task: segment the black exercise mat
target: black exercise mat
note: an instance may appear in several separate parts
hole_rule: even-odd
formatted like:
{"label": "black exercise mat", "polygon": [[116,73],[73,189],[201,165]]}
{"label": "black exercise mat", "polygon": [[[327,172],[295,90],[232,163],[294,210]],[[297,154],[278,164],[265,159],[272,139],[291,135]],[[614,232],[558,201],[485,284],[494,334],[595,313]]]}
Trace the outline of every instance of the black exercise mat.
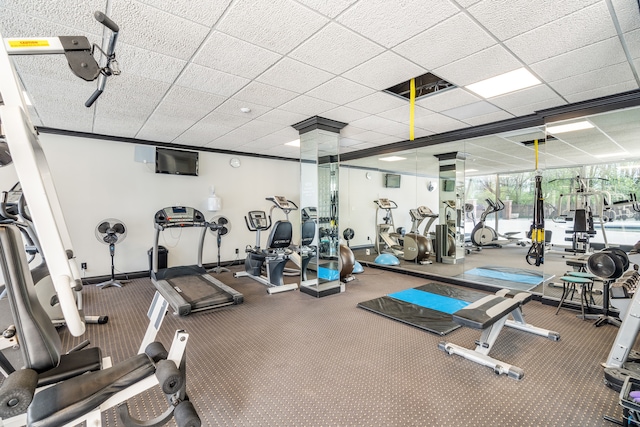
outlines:
{"label": "black exercise mat", "polygon": [[[388,296],[384,296],[367,301],[359,303],[358,307],[406,324],[443,336],[460,327],[460,325],[454,322],[451,315],[446,313],[402,301],[397,300]],[[470,290],[434,283],[430,283],[414,288],[414,289],[458,299],[469,302],[476,301],[487,294]]]}

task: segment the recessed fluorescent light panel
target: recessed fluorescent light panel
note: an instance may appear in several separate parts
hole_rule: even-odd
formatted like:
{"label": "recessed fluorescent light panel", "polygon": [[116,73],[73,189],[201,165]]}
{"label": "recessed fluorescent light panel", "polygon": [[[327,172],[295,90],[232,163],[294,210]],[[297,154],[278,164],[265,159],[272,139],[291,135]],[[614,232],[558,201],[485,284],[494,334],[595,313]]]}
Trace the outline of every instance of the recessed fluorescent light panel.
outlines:
{"label": "recessed fluorescent light panel", "polygon": [[555,134],[574,131],[587,129],[594,128],[593,124],[586,120],[583,121],[566,124],[561,125],[549,126],[546,128],[548,133]]}
{"label": "recessed fluorescent light panel", "polygon": [[406,160],[406,158],[398,156],[391,156],[389,157],[379,158],[380,161],[385,161],[390,162],[397,161]]}
{"label": "recessed fluorescent light panel", "polygon": [[465,172],[476,172],[479,170],[475,169],[465,169]]}
{"label": "recessed fluorescent light panel", "polygon": [[612,153],[609,153],[594,155],[594,157],[599,158],[607,158],[620,156],[624,156],[628,155],[628,152],[616,152]]}
{"label": "recessed fluorescent light panel", "polygon": [[298,138],[297,140],[291,141],[284,144],[285,145],[297,147],[300,147],[300,141]]}
{"label": "recessed fluorescent light panel", "polygon": [[541,83],[536,77],[523,67],[516,70],[497,76],[475,83],[466,86],[466,88],[484,98],[489,98],[501,95],[537,85]]}

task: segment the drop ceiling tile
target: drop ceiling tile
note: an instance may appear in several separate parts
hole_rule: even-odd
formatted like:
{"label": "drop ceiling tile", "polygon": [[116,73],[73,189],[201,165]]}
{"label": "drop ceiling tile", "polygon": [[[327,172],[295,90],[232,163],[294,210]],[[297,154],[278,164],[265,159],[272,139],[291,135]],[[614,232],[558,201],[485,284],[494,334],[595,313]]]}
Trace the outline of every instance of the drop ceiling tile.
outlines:
{"label": "drop ceiling tile", "polygon": [[541,84],[535,86],[492,98],[488,101],[503,109],[508,110],[526,105],[537,103],[542,101],[554,99],[561,102],[564,101],[547,85]]}
{"label": "drop ceiling tile", "polygon": [[191,0],[187,1],[163,0],[138,0],[141,2],[178,16],[204,25],[211,26],[218,20],[231,2],[231,0],[218,0],[214,1],[206,0]]}
{"label": "drop ceiling tile", "polygon": [[272,109],[258,118],[263,121],[275,123],[283,125],[292,125],[300,122],[307,119],[309,116],[288,111],[281,110],[277,109]]}
{"label": "drop ceiling tile", "polygon": [[408,124],[395,122],[391,122],[377,128],[376,130],[380,133],[387,135],[396,137],[396,140],[401,140],[408,139],[409,137],[410,128]]}
{"label": "drop ceiling tile", "polygon": [[375,115],[372,115],[352,122],[351,125],[360,128],[368,130],[377,130],[381,128],[386,127],[397,126],[399,122],[395,122]]}
{"label": "drop ceiling tile", "polygon": [[552,82],[550,85],[552,87],[562,95],[565,96],[588,91],[593,89],[605,86],[613,85],[617,83],[632,80],[634,77],[628,62],[624,62],[611,66],[570,77]]}
{"label": "drop ceiling tile", "polygon": [[345,123],[349,123],[351,122],[367,116],[368,114],[354,109],[343,106],[339,106],[330,110],[328,110],[322,113],[322,116],[330,119],[339,121]]}
{"label": "drop ceiling tile", "polygon": [[567,95],[566,97],[569,102],[573,103],[582,101],[606,96],[620,93],[632,90],[635,90],[639,88],[636,79],[624,82],[620,82],[612,85],[599,87],[583,92]]}
{"label": "drop ceiling tile", "polygon": [[266,136],[256,139],[253,143],[257,144],[261,144],[262,147],[272,147],[278,145],[282,145],[289,142],[293,141],[299,138],[298,131],[291,127],[286,127],[282,129]]}
{"label": "drop ceiling tile", "polygon": [[457,0],[457,3],[462,6],[462,7],[467,8],[472,5],[477,3],[482,0]]}
{"label": "drop ceiling tile", "polygon": [[313,97],[335,103],[341,105],[358,99],[376,92],[372,89],[338,76],[308,92],[306,94]]}
{"label": "drop ceiling tile", "polygon": [[634,0],[612,0],[611,2],[614,8],[615,14],[620,25],[622,31],[625,32],[631,31],[640,27],[640,22],[638,19],[638,3]]}
{"label": "drop ceiling tile", "polygon": [[280,106],[279,108],[286,111],[290,111],[306,115],[310,117],[317,115],[322,116],[322,113],[337,107],[336,104],[313,98],[305,95],[301,95],[296,98]]}
{"label": "drop ceiling tile", "polygon": [[[100,0],[86,0],[80,5],[75,1],[69,0],[44,2],[21,0],[3,0],[0,4],[0,9],[4,9],[2,15],[3,24],[1,28],[4,30],[4,24],[9,24],[11,20],[15,24],[19,24],[21,19],[28,19],[27,15],[37,19],[31,22],[40,22],[40,25],[23,27],[27,34],[3,33],[3,37],[49,37],[63,35],[77,35],[69,29],[75,29],[94,34],[102,34],[103,26],[94,19],[94,10],[104,10],[104,2]],[[59,24],[67,29],[62,32],[39,32],[40,28],[49,26],[46,21],[51,24]],[[22,18],[17,17],[22,14]]]}
{"label": "drop ceiling tile", "polygon": [[341,129],[340,133],[341,137],[350,138],[350,139],[354,139],[353,137],[357,135],[367,131],[367,129],[360,128],[352,124],[350,124]]}
{"label": "drop ceiling tile", "polygon": [[631,58],[635,59],[640,58],[640,29],[625,33],[623,36],[629,52]]}
{"label": "drop ceiling tile", "polygon": [[[222,119],[226,122],[232,123],[231,120],[233,120],[233,125],[236,126],[257,118],[271,110],[272,108],[256,104],[252,104],[233,98],[229,98],[219,106],[216,109],[212,114],[215,115],[220,114]],[[241,110],[241,108],[250,108],[251,111],[246,113]]]}
{"label": "drop ceiling tile", "polygon": [[454,88],[443,91],[441,91],[427,97],[416,100],[416,105],[425,108],[434,112],[438,112],[465,105],[477,102],[482,99],[461,88]]}
{"label": "drop ceiling tile", "polygon": [[186,67],[184,71],[177,80],[175,84],[181,86],[225,96],[231,96],[239,90],[250,81],[247,79],[191,63]]}
{"label": "drop ceiling tile", "polygon": [[110,18],[122,28],[127,30],[119,33],[119,41],[166,55],[185,60],[190,59],[209,32],[209,28],[207,27],[137,2],[114,2]]}
{"label": "drop ceiling tile", "polygon": [[534,113],[538,111],[559,106],[564,105],[568,103],[559,97],[556,97],[535,103],[505,109],[510,113],[517,117],[523,116]]}
{"label": "drop ceiling tile", "polygon": [[290,57],[334,74],[340,74],[360,64],[381,53],[384,49],[361,36],[335,23],[331,23],[303,43],[291,53]]}
{"label": "drop ceiling tile", "polygon": [[285,57],[258,77],[257,81],[298,93],[304,93],[330,80],[334,75],[292,59]]}
{"label": "drop ceiling tile", "polygon": [[219,96],[178,86],[173,86],[151,115],[136,137],[142,139],[162,141],[171,141],[197,122],[205,115],[223,102],[224,98]]}
{"label": "drop ceiling tile", "polygon": [[421,33],[397,46],[392,50],[426,69],[432,70],[472,54],[496,44],[495,40],[465,14],[459,13],[454,16]]}
{"label": "drop ceiling tile", "polygon": [[238,1],[233,3],[225,15],[217,25],[218,30],[257,45],[282,54],[286,54],[326,24],[328,19],[291,0],[273,0],[269,1]]}
{"label": "drop ceiling tile", "polygon": [[521,61],[519,61],[503,47],[499,45],[495,45],[472,55],[433,70],[433,73],[450,82],[460,86],[464,86],[496,76],[522,67]]}
{"label": "drop ceiling tile", "polygon": [[613,64],[624,62],[627,58],[617,37],[613,37],[606,40],[560,55],[554,57],[531,65],[532,70],[538,74],[542,79],[548,82],[552,82],[577,75]]}
{"label": "drop ceiling tile", "polygon": [[372,0],[365,2],[358,2],[337,18],[339,22],[372,40],[388,48],[392,47],[402,42],[458,12],[458,8],[446,0],[430,0],[427,8],[423,0],[409,0],[391,3],[385,0]]}
{"label": "drop ceiling tile", "polygon": [[232,131],[234,127],[225,125],[216,116],[207,116],[180,135],[174,140],[171,142],[178,144],[182,144],[196,146],[203,146],[215,139]]}
{"label": "drop ceiling tile", "polygon": [[[138,76],[168,83],[173,83],[187,63],[185,61],[148,50],[123,43],[118,43],[116,50],[118,63],[123,74],[134,74]],[[108,80],[109,84],[119,78],[117,76]],[[155,64],[151,68],[149,64]]]}
{"label": "drop ceiling tile", "polygon": [[463,120],[464,122],[470,124],[468,125],[476,126],[500,121],[513,118],[514,116],[507,112],[501,110],[495,112],[483,115],[468,118]]}
{"label": "drop ceiling tile", "polygon": [[468,127],[468,125],[458,120],[456,120],[438,113],[436,113],[424,116],[415,118],[415,127],[422,128],[437,133],[441,133],[461,128]]}
{"label": "drop ceiling tile", "polygon": [[473,103],[440,112],[444,115],[459,120],[465,120],[472,117],[475,117],[495,112],[500,110],[499,108],[485,101],[478,101],[480,102]]}
{"label": "drop ceiling tile", "polygon": [[[608,15],[608,10],[605,2],[601,2],[582,9],[568,16],[539,27],[506,41],[505,44],[512,52],[526,63],[533,63],[577,49],[617,35],[615,27],[610,19],[602,19]],[[585,28],[590,29],[585,32]]]}
{"label": "drop ceiling tile", "polygon": [[325,0],[320,2],[316,0],[297,0],[298,2],[303,4],[330,18],[334,18],[346,9],[358,0]]}
{"label": "drop ceiling tile", "polygon": [[480,24],[484,26],[501,40],[506,40],[512,37],[526,32],[579,10],[601,0],[567,0],[560,2],[553,0],[543,0],[532,3],[528,0],[513,0],[496,2],[495,0],[484,0],[468,8],[468,10]]}
{"label": "drop ceiling tile", "polygon": [[376,92],[374,93],[347,104],[344,106],[371,114],[375,114],[401,107],[408,104],[408,100],[405,100],[393,95],[383,92]]}
{"label": "drop ceiling tile", "polygon": [[383,90],[410,79],[424,74],[427,70],[410,62],[398,55],[390,51],[387,51],[344,73],[343,77],[370,87],[377,90]]}
{"label": "drop ceiling tile", "polygon": [[256,45],[217,31],[213,31],[205,41],[193,58],[193,62],[203,66],[246,78],[253,79],[266,70],[280,59],[282,55],[263,48]]}
{"label": "drop ceiling tile", "polygon": [[294,92],[290,91],[266,84],[261,83],[256,81],[252,81],[234,95],[235,99],[246,102],[250,104],[258,104],[273,107],[277,107],[291,100],[298,95]]}

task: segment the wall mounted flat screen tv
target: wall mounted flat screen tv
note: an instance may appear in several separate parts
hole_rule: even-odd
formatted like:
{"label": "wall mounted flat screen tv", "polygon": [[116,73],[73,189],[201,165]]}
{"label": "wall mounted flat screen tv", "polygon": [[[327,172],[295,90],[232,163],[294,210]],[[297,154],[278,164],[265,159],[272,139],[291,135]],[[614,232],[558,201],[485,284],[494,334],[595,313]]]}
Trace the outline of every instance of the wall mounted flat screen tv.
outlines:
{"label": "wall mounted flat screen tv", "polygon": [[401,180],[401,175],[397,174],[390,174],[388,173],[384,175],[384,187],[387,188],[400,188]]}
{"label": "wall mounted flat screen tv", "polygon": [[448,179],[444,179],[446,180],[443,180],[443,191],[447,192],[451,192],[455,191],[455,180]]}
{"label": "wall mounted flat screen tv", "polygon": [[198,176],[198,152],[187,151],[156,147],[156,155],[155,172],[157,173],[179,175]]}

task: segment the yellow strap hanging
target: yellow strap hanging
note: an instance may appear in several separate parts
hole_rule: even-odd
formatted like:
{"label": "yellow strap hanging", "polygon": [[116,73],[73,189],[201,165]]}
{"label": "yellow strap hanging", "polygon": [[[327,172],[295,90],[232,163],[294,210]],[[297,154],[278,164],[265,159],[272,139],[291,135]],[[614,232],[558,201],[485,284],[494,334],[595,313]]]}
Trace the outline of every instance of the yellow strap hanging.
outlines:
{"label": "yellow strap hanging", "polygon": [[535,169],[537,172],[538,168],[539,152],[538,142],[538,139],[535,139],[534,141],[535,159]]}
{"label": "yellow strap hanging", "polygon": [[410,135],[409,140],[413,141],[415,137],[414,129],[415,117],[415,96],[416,90],[415,83],[415,79],[412,78],[410,81]]}

